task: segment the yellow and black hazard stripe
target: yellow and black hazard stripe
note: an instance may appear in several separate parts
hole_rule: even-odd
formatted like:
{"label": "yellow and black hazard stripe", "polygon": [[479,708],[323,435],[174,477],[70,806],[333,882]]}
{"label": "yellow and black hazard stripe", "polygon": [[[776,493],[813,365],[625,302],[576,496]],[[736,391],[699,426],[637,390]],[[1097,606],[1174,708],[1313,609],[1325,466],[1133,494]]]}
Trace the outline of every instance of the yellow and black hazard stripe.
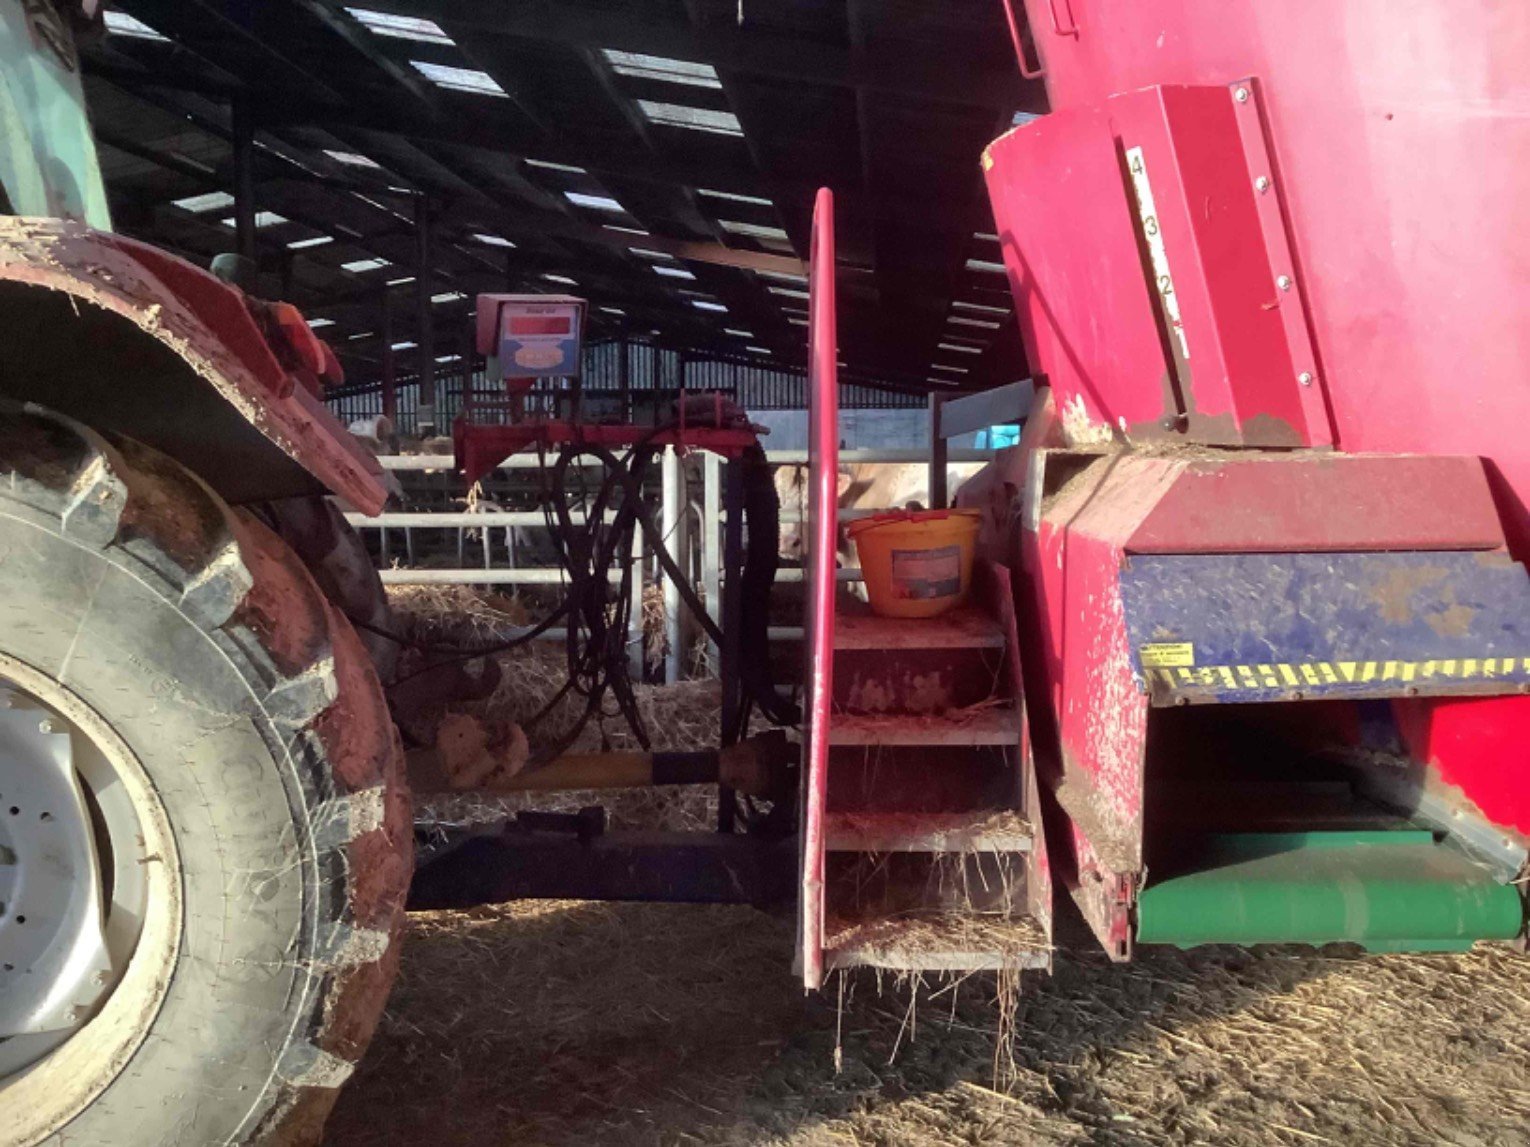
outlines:
{"label": "yellow and black hazard stripe", "polygon": [[1316,687],[1395,682],[1447,680],[1489,680],[1501,678],[1521,678],[1530,674],[1530,658],[1497,658],[1426,660],[1321,661],[1293,663],[1223,665],[1192,667],[1144,667],[1148,683],[1173,688],[1206,688],[1229,690],[1303,689]]}

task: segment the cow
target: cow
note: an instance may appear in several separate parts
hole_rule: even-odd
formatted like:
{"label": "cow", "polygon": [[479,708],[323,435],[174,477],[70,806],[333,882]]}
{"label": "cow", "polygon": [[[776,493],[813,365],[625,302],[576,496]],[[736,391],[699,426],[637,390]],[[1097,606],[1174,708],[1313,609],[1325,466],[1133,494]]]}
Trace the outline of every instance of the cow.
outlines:
{"label": "cow", "polygon": [[[836,562],[839,567],[857,566],[854,548],[845,531],[846,511],[919,510],[929,508],[929,466],[923,463],[841,463],[837,478],[837,505],[842,514],[836,547]],[[806,556],[806,539],[802,524],[808,508],[810,482],[808,465],[788,464],[775,469],[775,485],[782,512],[779,555],[783,561],[800,563]],[[977,463],[953,464],[948,470],[949,493],[954,496],[964,481],[981,468]],[[862,590],[857,582],[858,597]]]}
{"label": "cow", "polygon": [[375,455],[391,454],[396,453],[397,433],[393,421],[385,415],[377,415],[352,421],[346,429],[365,447]]}

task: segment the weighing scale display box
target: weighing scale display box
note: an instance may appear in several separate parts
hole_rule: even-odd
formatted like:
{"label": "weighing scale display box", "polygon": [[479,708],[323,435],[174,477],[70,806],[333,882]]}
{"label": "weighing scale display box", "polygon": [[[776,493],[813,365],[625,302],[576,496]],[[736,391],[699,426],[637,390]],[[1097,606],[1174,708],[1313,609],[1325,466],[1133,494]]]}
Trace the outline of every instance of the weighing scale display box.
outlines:
{"label": "weighing scale display box", "polygon": [[576,377],[581,373],[582,341],[587,303],[583,300],[571,296],[479,294],[477,308],[477,350],[488,357],[491,376],[505,382],[560,377]]}

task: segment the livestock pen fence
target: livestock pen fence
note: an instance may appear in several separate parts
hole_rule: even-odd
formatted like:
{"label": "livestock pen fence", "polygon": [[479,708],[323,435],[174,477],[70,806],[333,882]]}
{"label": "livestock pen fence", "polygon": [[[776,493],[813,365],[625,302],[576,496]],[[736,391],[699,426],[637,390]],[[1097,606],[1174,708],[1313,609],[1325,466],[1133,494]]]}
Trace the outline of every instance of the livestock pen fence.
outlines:
{"label": "livestock pen fence", "polygon": [[[507,510],[495,501],[481,500],[466,509],[388,511],[376,516],[347,514],[352,526],[376,536],[384,585],[558,586],[565,577],[547,550],[526,544],[525,534],[547,528],[547,517],[541,509]],[[713,453],[700,453],[698,462],[688,467],[674,449],[666,449],[660,467],[659,528],[676,563],[687,572],[714,623],[719,620],[722,599],[723,537],[728,516],[723,508],[726,463]],[[687,629],[679,587],[663,575],[639,531],[628,559],[634,566],[631,642],[635,659],[641,655],[643,598],[648,585],[662,585],[665,626],[664,680],[675,681],[683,674]],[[404,480],[421,475],[456,477],[451,455],[385,455],[379,459],[385,468]],[[883,450],[841,451],[842,463],[928,464],[927,450]],[[456,566],[431,566],[414,560],[428,548],[415,542],[417,531],[455,539]],[[536,456],[522,453],[501,463],[500,472],[537,472],[543,463]],[[807,451],[781,450],[767,454],[771,467],[807,465]],[[994,455],[988,450],[951,450],[946,461],[950,465],[985,462]],[[840,510],[841,520],[863,517],[892,507],[859,506]],[[799,626],[771,627],[772,640],[798,640],[803,635]],[[801,509],[784,505],[780,523],[787,527],[801,523]],[[801,582],[802,569],[787,566],[777,572],[778,583]],[[472,547],[481,564],[465,565],[469,531],[478,534]],[[841,582],[859,582],[860,570],[849,566],[838,571]],[[572,522],[585,522],[584,507],[573,504],[569,512]],[[397,535],[403,535],[405,565],[395,561]],[[564,630],[552,627],[541,635],[548,639],[563,639]],[[699,497],[688,494],[692,481],[699,477]],[[503,546],[494,545],[494,534],[502,529]],[[566,494],[577,502],[582,492],[571,488]],[[440,545],[429,547],[439,556]]]}
{"label": "livestock pen fence", "polygon": [[[562,586],[565,576],[551,548],[520,544],[529,534],[547,529],[544,459],[532,454],[519,454],[500,463],[495,476],[521,476],[517,499],[525,508],[503,505],[492,497],[457,499],[455,461],[451,455],[397,454],[379,459],[429,509],[411,507],[374,516],[347,515],[353,527],[375,535],[381,578],[388,585]],[[673,448],[663,451],[657,492],[663,541],[716,624],[721,615],[725,510],[725,463],[715,454],[697,451],[684,460]],[[987,426],[1022,422],[1034,390],[1025,382],[930,405],[930,444],[924,449],[841,449],[840,464],[909,464],[929,467],[927,503],[945,505],[950,466],[986,462],[995,455],[992,449],[948,449],[947,439]],[[683,614],[681,589],[661,572],[656,556],[637,530],[627,561],[633,566],[630,644],[635,665],[643,659],[643,600],[649,585],[662,585],[664,611],[664,681],[673,682],[682,675],[690,625]],[[800,376],[738,368],[738,363],[692,363],[698,390],[729,388],[706,384],[726,381],[750,409],[793,409],[805,383]],[[669,389],[655,383],[686,375],[674,353],[647,346],[645,385],[633,389],[661,395]],[[435,556],[441,555],[440,538],[455,535],[456,565],[436,565],[420,561],[416,533],[433,535]],[[569,488],[555,493],[568,500],[570,521],[585,522],[584,490],[572,488],[585,468],[601,465],[591,456],[570,470]],[[852,410],[870,396],[899,402],[870,409],[908,407],[907,397],[861,387],[842,386],[841,405]],[[771,468],[808,465],[806,450],[767,451]],[[862,505],[840,508],[840,520],[850,520],[901,507]],[[801,640],[801,626],[771,626],[772,641]],[[779,512],[782,527],[801,526],[802,509],[787,504]],[[777,571],[777,583],[801,583],[804,571],[788,566]],[[469,533],[476,533],[481,564],[465,564]],[[837,571],[840,582],[860,582],[860,569],[847,567]],[[392,541],[401,533],[406,564],[396,562]],[[541,637],[561,641],[566,631],[550,627]],[[496,551],[493,534],[502,529],[503,547]],[[334,404],[345,417],[344,395]],[[596,371],[594,391],[605,390]],[[434,481],[434,488],[421,489],[420,480]],[[699,498],[689,493],[699,478]],[[642,344],[627,344],[626,355]],[[718,664],[715,648],[708,664]]]}
{"label": "livestock pen fence", "polygon": [[[751,411],[806,409],[806,377],[802,373],[765,367],[752,360],[697,355],[636,340],[610,340],[589,344],[584,348],[580,389],[583,397],[608,407],[620,406],[623,415],[674,399],[682,391],[719,392]],[[433,381],[435,426],[445,433],[467,404],[503,400],[504,388],[489,379],[480,358],[452,355]],[[381,416],[389,404],[385,383],[374,379],[332,390],[325,398],[331,410],[346,424]],[[924,397],[848,382],[841,387],[841,408],[864,410],[924,409]],[[416,374],[401,372],[391,384],[393,415],[398,433],[408,439],[421,434],[420,384]],[[539,386],[536,393],[548,402],[569,391],[560,383]]]}

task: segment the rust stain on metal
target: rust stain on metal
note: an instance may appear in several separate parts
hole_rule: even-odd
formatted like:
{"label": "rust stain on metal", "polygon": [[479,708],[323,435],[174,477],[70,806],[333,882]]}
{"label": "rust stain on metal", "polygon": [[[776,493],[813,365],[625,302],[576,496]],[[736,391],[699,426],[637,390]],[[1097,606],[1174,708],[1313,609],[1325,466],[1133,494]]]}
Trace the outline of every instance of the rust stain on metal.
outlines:
{"label": "rust stain on metal", "polygon": [[1371,595],[1379,607],[1383,620],[1393,624],[1407,624],[1413,620],[1413,598],[1418,591],[1443,581],[1448,575],[1448,570],[1438,566],[1398,567],[1390,571],[1385,580],[1376,586]]}
{"label": "rust stain on metal", "polygon": [[1456,602],[1438,613],[1426,614],[1423,619],[1438,636],[1445,637],[1462,637],[1467,635],[1472,621],[1477,611],[1471,607]]}
{"label": "rust stain on metal", "polygon": [[377,460],[357,445],[318,400],[300,388],[294,389],[246,312],[240,295],[202,270],[144,244],[63,221],[0,217],[0,280],[62,293],[77,307],[81,301],[124,318],[168,348],[274,444],[331,489],[368,513],[378,513],[388,496]]}

